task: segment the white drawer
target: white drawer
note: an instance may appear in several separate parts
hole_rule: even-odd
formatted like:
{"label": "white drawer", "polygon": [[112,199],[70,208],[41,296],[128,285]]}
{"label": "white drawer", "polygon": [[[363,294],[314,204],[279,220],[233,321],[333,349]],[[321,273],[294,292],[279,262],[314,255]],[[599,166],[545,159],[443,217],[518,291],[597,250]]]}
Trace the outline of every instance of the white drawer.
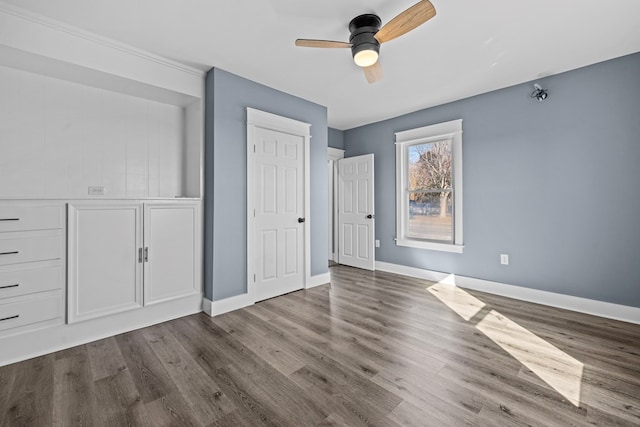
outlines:
{"label": "white drawer", "polygon": [[6,330],[58,318],[63,315],[62,302],[60,292],[50,292],[34,298],[11,302],[3,303],[3,301],[12,301],[10,300],[4,300],[0,301],[0,331]]}
{"label": "white drawer", "polygon": [[58,206],[23,206],[18,205],[14,206],[0,206],[0,232],[29,231],[36,230],[59,229],[63,227],[64,221],[64,208],[62,205]]}
{"label": "white drawer", "polygon": [[38,261],[61,259],[62,253],[62,235],[55,235],[53,236],[46,236],[0,239],[0,265],[6,265]]}
{"label": "white drawer", "polygon": [[4,271],[0,272],[0,299],[13,297],[31,294],[39,292],[54,290],[63,288],[63,266],[56,266],[54,267],[35,268],[26,270]]}

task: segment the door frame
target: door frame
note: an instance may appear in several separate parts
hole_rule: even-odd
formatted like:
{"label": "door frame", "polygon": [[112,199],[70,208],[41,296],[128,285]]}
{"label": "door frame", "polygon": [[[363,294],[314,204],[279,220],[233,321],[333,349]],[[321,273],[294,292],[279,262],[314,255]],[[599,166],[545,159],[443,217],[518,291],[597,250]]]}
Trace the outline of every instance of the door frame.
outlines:
{"label": "door frame", "polygon": [[303,190],[304,208],[303,217],[305,218],[303,240],[304,258],[304,281],[301,285],[301,289],[307,288],[310,283],[310,198],[310,142],[311,136],[310,132],[311,124],[307,123],[248,107],[247,108],[247,150],[246,154],[247,160],[247,181],[246,204],[247,208],[246,215],[246,230],[247,292],[251,301],[256,302],[255,283],[254,276],[255,272],[256,260],[253,255],[256,243],[255,219],[254,215],[256,190],[255,185],[255,163],[253,153],[255,149],[254,143],[255,129],[260,128],[295,135],[303,138]]}
{"label": "door frame", "polygon": [[338,208],[338,161],[344,158],[345,150],[331,147],[328,147],[328,162],[332,169],[330,173],[331,179],[331,184],[329,188],[329,207],[331,218],[331,229],[333,244],[330,260],[338,263],[338,247],[339,243],[338,238]]}

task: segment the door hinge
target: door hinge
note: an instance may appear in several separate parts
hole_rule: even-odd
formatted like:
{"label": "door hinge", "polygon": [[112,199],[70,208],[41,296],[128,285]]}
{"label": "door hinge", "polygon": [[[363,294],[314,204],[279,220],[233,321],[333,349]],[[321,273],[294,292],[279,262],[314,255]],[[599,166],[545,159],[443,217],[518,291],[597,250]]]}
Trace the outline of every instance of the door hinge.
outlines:
{"label": "door hinge", "polygon": [[256,211],[254,208],[253,213],[254,219],[256,216]]}
{"label": "door hinge", "polygon": [[256,153],[256,146],[254,143],[253,148],[253,152]]}
{"label": "door hinge", "polygon": [[140,248],[138,250],[138,263],[142,263],[143,261],[143,250],[144,249]]}
{"label": "door hinge", "polygon": [[255,275],[254,273],[253,278],[254,284],[256,281],[256,273]]}

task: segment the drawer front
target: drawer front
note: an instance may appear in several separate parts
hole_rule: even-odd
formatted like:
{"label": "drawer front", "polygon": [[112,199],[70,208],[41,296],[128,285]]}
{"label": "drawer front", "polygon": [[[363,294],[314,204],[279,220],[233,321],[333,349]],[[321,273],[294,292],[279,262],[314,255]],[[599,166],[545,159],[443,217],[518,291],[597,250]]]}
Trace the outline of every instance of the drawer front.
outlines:
{"label": "drawer front", "polygon": [[0,331],[6,330],[58,318],[63,315],[62,302],[60,292],[45,293],[45,296],[8,303],[2,303],[0,300]]}
{"label": "drawer front", "polygon": [[32,269],[0,272],[0,299],[13,297],[31,294],[39,292],[54,290],[63,288],[63,269],[61,265],[54,267],[38,268]]}
{"label": "drawer front", "polygon": [[62,229],[64,222],[64,211],[63,206],[0,206],[0,232],[28,231],[35,230]]}
{"label": "drawer front", "polygon": [[49,236],[47,237],[30,237],[22,238],[0,239],[0,265],[6,265],[38,261],[61,259],[62,253],[62,236]]}

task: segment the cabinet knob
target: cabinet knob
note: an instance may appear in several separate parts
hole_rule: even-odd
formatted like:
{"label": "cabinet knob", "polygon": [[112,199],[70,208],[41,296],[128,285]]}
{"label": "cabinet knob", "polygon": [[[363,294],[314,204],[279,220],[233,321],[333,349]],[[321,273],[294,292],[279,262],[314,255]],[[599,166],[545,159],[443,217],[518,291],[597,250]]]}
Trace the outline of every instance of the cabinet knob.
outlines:
{"label": "cabinet knob", "polygon": [[305,222],[305,218],[298,218],[298,223],[303,223]]}
{"label": "cabinet knob", "polygon": [[370,214],[366,216],[367,219],[371,219],[375,218],[375,216],[371,214]]}

